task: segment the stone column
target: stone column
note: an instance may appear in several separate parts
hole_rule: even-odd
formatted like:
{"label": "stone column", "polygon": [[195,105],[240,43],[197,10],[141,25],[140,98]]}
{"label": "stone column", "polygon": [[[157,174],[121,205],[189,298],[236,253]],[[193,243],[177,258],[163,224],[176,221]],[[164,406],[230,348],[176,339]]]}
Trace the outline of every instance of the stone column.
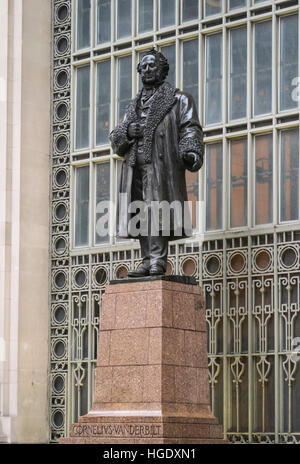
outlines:
{"label": "stone column", "polygon": [[191,278],[175,276],[161,276],[157,277],[112,282],[107,288],[103,298],[94,397],[92,410],[71,427],[71,437],[61,439],[59,443],[181,443],[222,443],[222,428],[213,415],[210,407],[204,300],[199,286]]}

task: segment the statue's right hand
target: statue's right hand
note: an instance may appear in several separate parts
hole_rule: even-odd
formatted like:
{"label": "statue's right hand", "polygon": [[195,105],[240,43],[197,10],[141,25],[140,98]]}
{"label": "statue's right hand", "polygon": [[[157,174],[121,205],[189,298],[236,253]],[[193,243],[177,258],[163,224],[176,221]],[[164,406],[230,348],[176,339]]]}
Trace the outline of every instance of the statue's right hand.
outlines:
{"label": "statue's right hand", "polygon": [[137,138],[142,137],[143,133],[143,127],[141,124],[137,123],[130,123],[128,127],[128,136],[131,138]]}

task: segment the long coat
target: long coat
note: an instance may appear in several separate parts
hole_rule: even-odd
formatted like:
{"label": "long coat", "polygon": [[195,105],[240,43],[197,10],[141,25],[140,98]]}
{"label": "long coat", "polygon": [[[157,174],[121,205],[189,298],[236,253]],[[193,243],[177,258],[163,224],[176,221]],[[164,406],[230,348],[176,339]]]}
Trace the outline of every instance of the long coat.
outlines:
{"label": "long coat", "polygon": [[[184,154],[191,151],[198,154],[203,160],[203,132],[199,121],[196,107],[192,97],[188,94],[180,91],[166,81],[157,90],[152,98],[151,103],[144,127],[144,133],[143,152],[145,163],[150,164],[151,174],[151,188],[153,192],[153,197],[160,202],[165,201],[171,203],[176,200],[180,202],[182,209],[182,221],[187,219],[184,204],[187,199],[185,172],[190,167],[183,158]],[[123,157],[122,168],[119,183],[119,193],[127,194],[125,203],[120,201],[120,195],[118,195],[117,208],[117,224],[116,231],[118,236],[122,238],[133,238],[129,225],[131,216],[128,212],[129,203],[136,200],[132,186],[134,181],[137,150],[137,145],[135,141],[128,138],[128,127],[130,123],[137,122],[137,105],[141,95],[141,90],[127,108],[123,121],[110,133],[110,138],[114,152]],[[192,235],[192,227],[185,227],[174,235],[175,224],[171,215],[171,224],[169,238],[173,240]],[[160,230],[164,230],[163,220],[160,224]]]}

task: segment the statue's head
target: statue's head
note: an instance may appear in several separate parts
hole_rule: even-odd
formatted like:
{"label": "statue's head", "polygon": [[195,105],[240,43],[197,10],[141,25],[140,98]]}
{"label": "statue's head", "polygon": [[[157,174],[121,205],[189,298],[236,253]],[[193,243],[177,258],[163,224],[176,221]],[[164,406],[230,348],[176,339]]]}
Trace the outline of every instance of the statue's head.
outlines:
{"label": "statue's head", "polygon": [[141,74],[141,78],[144,85],[148,86],[157,85],[161,84],[165,79],[168,74],[169,69],[169,65],[167,60],[162,53],[153,48],[146,53],[138,64],[137,71]]}

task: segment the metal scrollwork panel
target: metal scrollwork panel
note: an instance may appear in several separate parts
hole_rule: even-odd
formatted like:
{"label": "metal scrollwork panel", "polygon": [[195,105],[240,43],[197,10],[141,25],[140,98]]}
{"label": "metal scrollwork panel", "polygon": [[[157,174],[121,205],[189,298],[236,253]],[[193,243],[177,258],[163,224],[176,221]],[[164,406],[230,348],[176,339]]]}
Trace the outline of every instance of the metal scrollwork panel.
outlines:
{"label": "metal scrollwork panel", "polygon": [[261,276],[252,280],[252,293],[253,291],[252,300],[253,301],[252,308],[252,315],[254,316],[254,320],[253,327],[254,325],[253,350],[255,352],[266,353],[274,350],[274,279],[272,278]]}
{"label": "metal scrollwork panel", "polygon": [[226,314],[229,327],[228,350],[229,352],[238,354],[243,352],[244,353],[248,351],[248,284],[246,280],[236,279],[227,282],[227,309]]}
{"label": "metal scrollwork panel", "polygon": [[71,283],[69,249],[69,234],[70,228],[69,219],[70,177],[70,106],[71,84],[70,48],[71,38],[71,0],[53,0],[53,30],[52,34],[53,52],[52,83],[52,116],[51,181],[52,189],[51,196],[52,204],[51,227],[51,285],[51,316],[50,320],[51,348],[50,370],[51,374],[50,413],[50,442],[56,442],[60,436],[68,434],[67,425],[67,399],[70,390],[68,380],[70,340],[69,325],[70,313],[69,288]]}
{"label": "metal scrollwork panel", "polygon": [[228,397],[229,417],[228,428],[229,432],[243,433],[248,431],[249,418],[248,413],[248,360],[246,356],[238,356],[230,356],[227,361],[227,366],[230,382],[228,382]]}
{"label": "metal scrollwork panel", "polygon": [[203,290],[205,294],[206,300],[206,318],[208,334],[208,355],[215,355],[223,352],[223,297],[223,287],[222,282],[216,282],[214,281],[210,283],[204,282],[203,285]]}

